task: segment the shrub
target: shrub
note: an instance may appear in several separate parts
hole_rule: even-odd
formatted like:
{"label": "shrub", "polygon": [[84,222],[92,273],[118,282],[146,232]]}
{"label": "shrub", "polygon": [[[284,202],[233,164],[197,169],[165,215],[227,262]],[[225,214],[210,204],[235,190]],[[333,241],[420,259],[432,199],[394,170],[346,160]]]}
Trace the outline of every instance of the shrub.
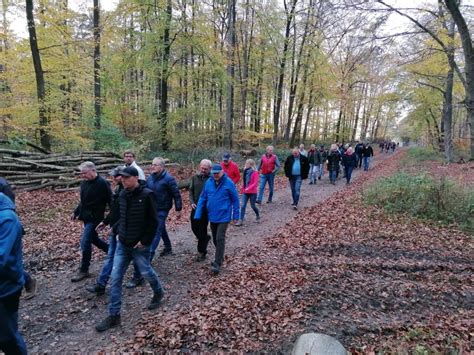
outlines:
{"label": "shrub", "polygon": [[407,154],[405,159],[407,163],[411,163],[416,164],[425,161],[443,161],[444,159],[443,153],[435,150],[431,148],[421,147],[415,147],[408,149]]}
{"label": "shrub", "polygon": [[474,233],[474,189],[471,187],[463,187],[458,185],[444,177],[437,179],[432,178],[427,175],[409,175],[405,173],[399,173],[395,175],[379,181],[364,191],[364,198],[371,204],[382,207],[391,212],[396,212],[407,213],[416,217],[431,219],[442,223],[449,224],[453,223],[458,224],[461,228]]}

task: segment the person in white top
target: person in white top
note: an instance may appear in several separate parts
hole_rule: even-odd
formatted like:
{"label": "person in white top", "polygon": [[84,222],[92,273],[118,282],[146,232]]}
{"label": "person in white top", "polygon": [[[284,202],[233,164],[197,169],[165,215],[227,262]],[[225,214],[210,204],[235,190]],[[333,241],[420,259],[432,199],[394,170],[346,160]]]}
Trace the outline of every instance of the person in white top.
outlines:
{"label": "person in white top", "polygon": [[299,150],[300,154],[306,157],[308,157],[308,153],[305,149],[305,147],[303,143],[301,145],[300,143]]}
{"label": "person in white top", "polygon": [[139,176],[139,180],[146,181],[145,175],[143,171],[137,164],[135,160],[135,154],[134,152],[130,150],[126,150],[123,154],[124,162],[125,163],[124,167],[128,167],[131,166],[137,169]]}

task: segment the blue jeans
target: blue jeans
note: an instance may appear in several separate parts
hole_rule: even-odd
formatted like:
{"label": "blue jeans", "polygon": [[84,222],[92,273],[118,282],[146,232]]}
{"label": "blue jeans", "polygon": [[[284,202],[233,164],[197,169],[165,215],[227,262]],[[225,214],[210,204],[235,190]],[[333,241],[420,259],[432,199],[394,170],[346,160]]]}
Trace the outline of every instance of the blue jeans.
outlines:
{"label": "blue jeans", "polygon": [[97,284],[104,287],[106,286],[113,268],[114,256],[116,251],[117,241],[115,234],[111,233],[109,236],[109,246],[108,253],[105,259],[99,276],[97,280]]}
{"label": "blue jeans", "polygon": [[260,202],[262,201],[264,193],[266,183],[268,182],[269,190],[269,195],[267,200],[271,202],[273,197],[274,187],[275,174],[273,173],[269,173],[271,174],[260,174],[259,192],[258,194],[257,201]]}
{"label": "blue jeans", "polygon": [[317,178],[320,176],[319,167],[320,169],[320,164],[310,164],[310,173],[309,171],[310,177],[310,182],[314,184],[317,182]]}
{"label": "blue jeans", "polygon": [[344,167],[345,171],[345,175],[347,183],[349,183],[350,182],[353,170],[353,167],[351,166],[347,166],[349,167]]}
{"label": "blue jeans", "polygon": [[245,216],[246,208],[248,202],[250,199],[250,203],[251,207],[255,213],[257,218],[259,218],[259,210],[256,205],[256,200],[257,194],[244,194],[246,193],[242,194],[242,200],[240,218],[243,222]]}
{"label": "blue jeans", "polygon": [[319,177],[322,177],[324,174],[324,164],[322,164],[324,163],[320,164],[319,175]]}
{"label": "blue jeans", "polygon": [[301,176],[297,175],[299,176],[293,176],[289,178],[290,185],[292,194],[293,203],[294,205],[298,205],[300,195],[300,191],[302,183],[302,181]]}
{"label": "blue jeans", "polygon": [[26,345],[18,330],[18,316],[19,300],[21,292],[17,293],[0,299],[0,351],[3,351],[6,355],[13,354],[27,354]]}
{"label": "blue jeans", "polygon": [[148,246],[144,247],[142,246],[134,248],[125,246],[120,240],[117,243],[117,247],[115,255],[111,277],[111,285],[109,309],[109,314],[113,316],[120,315],[122,292],[122,287],[123,279],[129,264],[133,260],[136,264],[140,272],[142,277],[148,281],[154,293],[158,293],[163,289],[155,270],[151,267],[150,260],[150,247]]}
{"label": "blue jeans", "polygon": [[158,210],[157,213],[158,225],[156,231],[156,233],[151,245],[151,253],[150,260],[152,260],[155,254],[155,252],[159,244],[161,239],[163,239],[164,247],[165,250],[171,250],[172,248],[171,244],[166,228],[166,222],[168,215],[169,211],[165,210]]}
{"label": "blue jeans", "polygon": [[329,170],[329,177],[331,182],[335,182],[337,177],[337,170]]}
{"label": "blue jeans", "polygon": [[364,171],[368,171],[370,162],[370,157],[363,157],[363,159]]}
{"label": "blue jeans", "polygon": [[90,265],[92,253],[92,245],[96,246],[103,251],[106,252],[108,251],[108,244],[99,237],[95,229],[99,223],[88,222],[84,224],[84,229],[81,238],[80,242],[82,253],[82,257],[80,270],[84,272],[88,271]]}

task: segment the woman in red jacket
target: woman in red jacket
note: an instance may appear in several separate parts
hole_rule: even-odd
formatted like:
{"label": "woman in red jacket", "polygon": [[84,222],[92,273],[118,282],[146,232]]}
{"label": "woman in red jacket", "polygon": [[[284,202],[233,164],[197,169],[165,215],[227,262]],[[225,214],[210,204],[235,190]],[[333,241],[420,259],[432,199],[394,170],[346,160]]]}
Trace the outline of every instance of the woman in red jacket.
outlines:
{"label": "woman in red jacket", "polygon": [[258,187],[259,175],[258,171],[256,169],[256,164],[254,160],[248,159],[245,164],[243,175],[243,181],[241,191],[242,195],[242,199],[240,220],[236,224],[236,226],[242,226],[244,220],[247,203],[250,200],[251,207],[256,215],[256,222],[259,222],[260,219],[259,210],[256,205],[257,191]]}

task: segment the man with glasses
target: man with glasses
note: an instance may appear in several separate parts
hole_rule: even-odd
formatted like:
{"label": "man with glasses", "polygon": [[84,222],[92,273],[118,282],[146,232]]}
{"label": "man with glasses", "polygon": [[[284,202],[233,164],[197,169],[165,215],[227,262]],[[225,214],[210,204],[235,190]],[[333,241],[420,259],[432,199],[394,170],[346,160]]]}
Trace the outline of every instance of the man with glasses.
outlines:
{"label": "man with glasses", "polygon": [[130,166],[135,168],[138,172],[139,176],[139,180],[144,182],[146,180],[145,175],[143,171],[137,164],[135,160],[135,154],[134,152],[130,150],[126,150],[123,155],[124,161],[124,168]]}
{"label": "man with glasses", "polygon": [[81,265],[76,275],[71,278],[71,282],[77,282],[89,277],[89,269],[92,253],[92,245],[94,245],[104,252],[108,253],[108,244],[99,237],[96,231],[96,228],[104,218],[105,209],[107,205],[111,206],[112,194],[110,185],[105,179],[98,175],[94,162],[87,161],[79,165],[80,175],[83,180],[80,187],[80,202],[71,216],[72,220],[78,219],[84,223],[84,228],[80,242],[82,253]]}

